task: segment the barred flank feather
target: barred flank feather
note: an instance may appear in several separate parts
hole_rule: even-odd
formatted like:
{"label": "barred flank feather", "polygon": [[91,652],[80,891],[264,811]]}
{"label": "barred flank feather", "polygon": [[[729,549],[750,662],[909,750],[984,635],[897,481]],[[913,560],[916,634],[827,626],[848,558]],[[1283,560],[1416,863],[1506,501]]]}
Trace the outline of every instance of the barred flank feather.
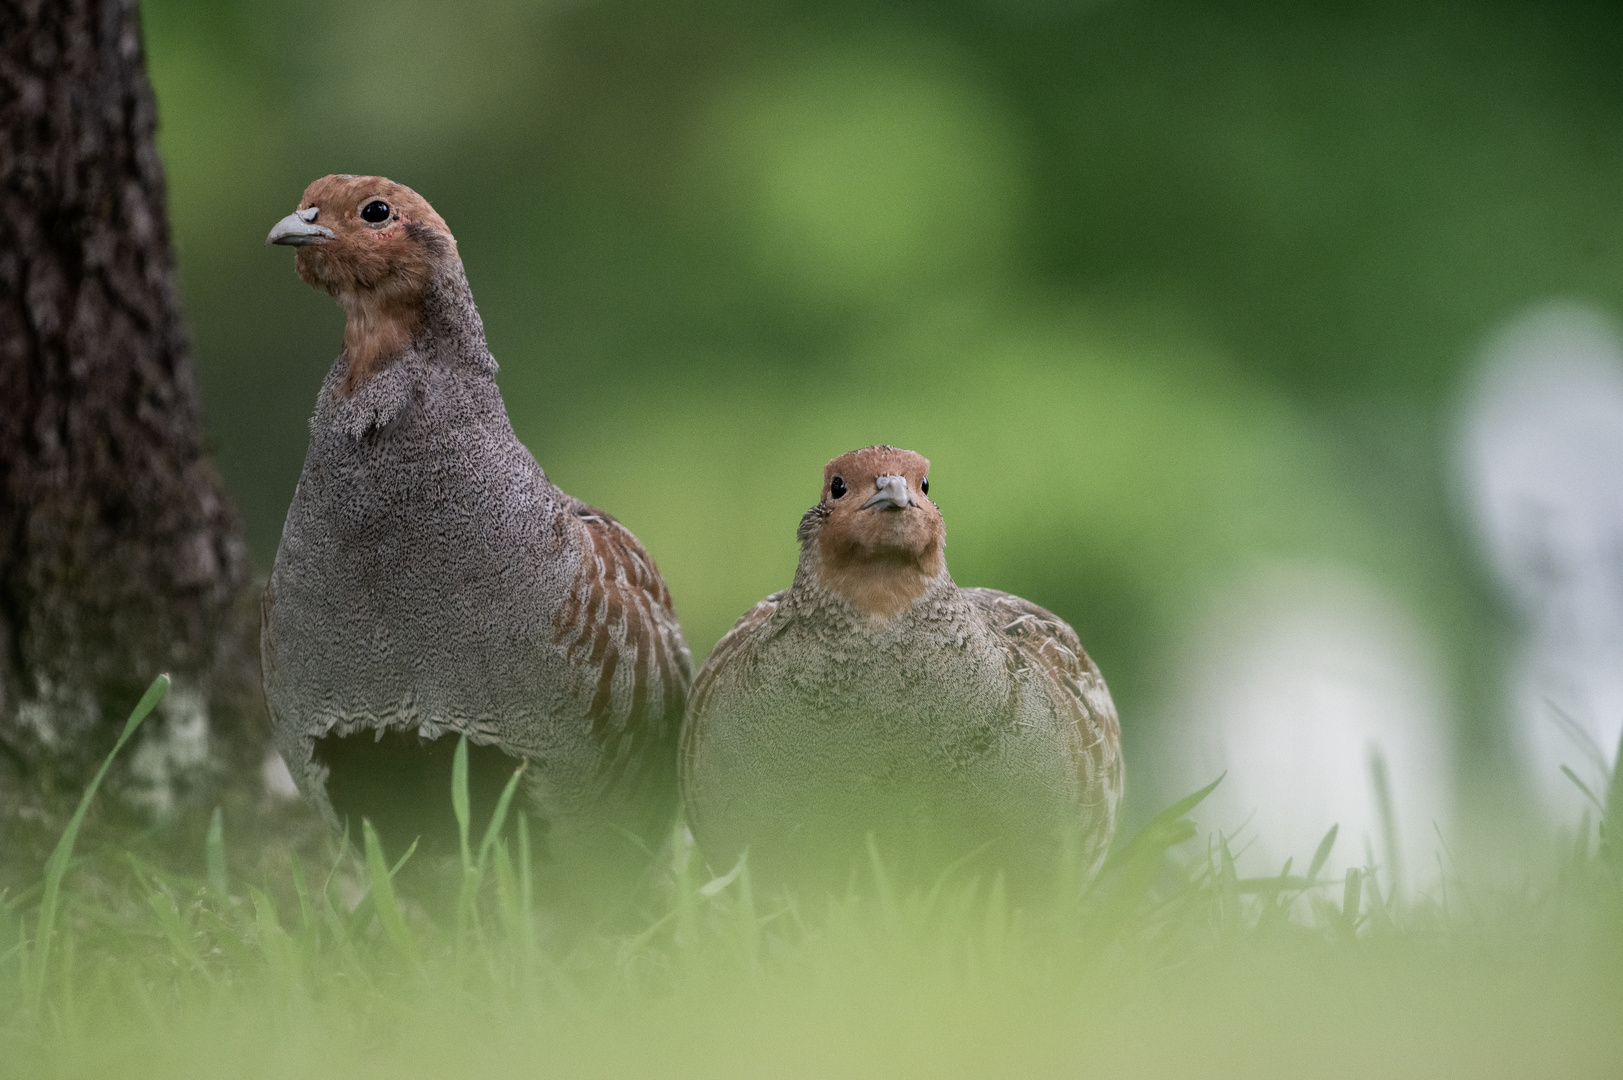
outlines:
{"label": "barred flank feather", "polygon": [[[649,748],[670,745],[677,737],[691,674],[691,659],[679,631],[668,591],[654,563],[632,533],[611,516],[584,505],[575,510],[584,552],[579,576],[557,619],[558,640],[567,646],[568,663],[596,672],[595,689],[586,714],[592,740],[602,749],[601,763],[608,783],[640,786],[652,779],[647,773],[667,756],[647,753]],[[616,675],[623,664],[631,669],[630,683],[616,695]]]}

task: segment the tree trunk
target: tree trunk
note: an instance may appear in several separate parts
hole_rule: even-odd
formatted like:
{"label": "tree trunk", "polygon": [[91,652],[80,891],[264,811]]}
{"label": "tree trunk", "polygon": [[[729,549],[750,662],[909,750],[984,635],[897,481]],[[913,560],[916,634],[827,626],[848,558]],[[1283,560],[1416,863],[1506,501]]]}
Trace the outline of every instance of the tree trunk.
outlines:
{"label": "tree trunk", "polygon": [[[123,803],[162,812],[211,797],[220,780],[257,774],[265,745],[258,707],[254,604],[246,602],[247,550],[233,509],[205,452],[200,405],[177,302],[162,169],[154,145],[156,107],[145,69],[135,0],[5,0],[0,6],[0,425],[0,844],[30,820],[49,820],[110,747],[128,710],[157,672],[171,672],[176,689],[115,778]],[[222,212],[232,212],[229,192],[222,192]]]}

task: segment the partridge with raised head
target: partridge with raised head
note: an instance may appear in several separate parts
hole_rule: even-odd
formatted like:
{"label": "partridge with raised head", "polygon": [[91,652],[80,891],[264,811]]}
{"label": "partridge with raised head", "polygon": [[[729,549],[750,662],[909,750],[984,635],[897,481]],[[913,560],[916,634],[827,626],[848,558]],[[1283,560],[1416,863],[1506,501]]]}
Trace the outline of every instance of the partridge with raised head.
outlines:
{"label": "partridge with raised head", "polygon": [[752,869],[776,879],[840,873],[864,858],[869,835],[892,866],[929,872],[984,845],[999,865],[1026,877],[1060,865],[1068,845],[1084,875],[1096,870],[1113,835],[1123,784],[1119,723],[1104,681],[1067,623],[1037,605],[997,590],[957,587],[945,568],[943,518],[929,497],[928,460],[910,451],[879,445],[845,454],[826,465],[821,500],[806,513],[799,527],[800,557],[793,585],[759,603],[717,644],[695,680],[682,735],[681,785],[690,828],[713,866],[726,867],[747,849]]}
{"label": "partridge with raised head", "polygon": [[295,211],[272,228],[267,243],[296,246],[295,268],[306,282],[333,295],[346,312],[344,346],[318,394],[307,455],[263,601],[262,670],[276,744],[303,794],[331,824],[358,836],[364,815],[396,855],[418,835],[430,841],[455,836],[450,795],[451,758],[459,735],[468,737],[474,814],[489,807],[518,762],[528,761],[521,804],[543,829],[553,857],[598,862],[608,850],[658,846],[675,813],[674,760],[691,663],[666,588],[652,560],[625,526],[556,488],[512,430],[455,240],[441,217],[413,190],[380,177],[335,175],[311,183]]}

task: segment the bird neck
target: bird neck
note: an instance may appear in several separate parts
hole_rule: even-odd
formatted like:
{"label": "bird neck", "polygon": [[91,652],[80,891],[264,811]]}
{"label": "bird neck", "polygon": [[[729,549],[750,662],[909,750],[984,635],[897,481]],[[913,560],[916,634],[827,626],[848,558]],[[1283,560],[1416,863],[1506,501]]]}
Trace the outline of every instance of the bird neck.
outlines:
{"label": "bird neck", "polygon": [[402,358],[415,340],[425,336],[449,353],[447,359],[459,359],[493,372],[495,365],[488,352],[482,326],[460,261],[453,256],[439,264],[425,283],[404,280],[395,285],[341,293],[336,297],[346,313],[344,344],[346,372],[336,391],[340,398],[348,398],[373,377]]}
{"label": "bird neck", "polygon": [[420,305],[416,298],[369,291],[340,296],[339,300],[345,311],[344,351],[348,371],[338,389],[339,397],[350,397],[361,386],[402,355],[422,324]]}
{"label": "bird neck", "polygon": [[803,547],[796,585],[834,594],[869,620],[887,620],[910,608],[941,581],[950,582],[943,553],[938,545],[923,552],[859,553],[841,549],[838,545],[821,543],[820,537]]}

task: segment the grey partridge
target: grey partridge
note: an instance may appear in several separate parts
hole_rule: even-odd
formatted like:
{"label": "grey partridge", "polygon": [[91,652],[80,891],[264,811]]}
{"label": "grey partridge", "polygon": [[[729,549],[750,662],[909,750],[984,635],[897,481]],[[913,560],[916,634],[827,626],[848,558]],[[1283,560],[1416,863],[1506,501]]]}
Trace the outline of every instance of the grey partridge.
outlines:
{"label": "grey partridge", "polygon": [[455,836],[450,797],[451,760],[458,736],[468,737],[474,813],[487,812],[517,764],[528,761],[520,805],[542,826],[549,855],[586,866],[609,850],[657,847],[675,814],[675,752],[691,665],[668,592],[654,563],[628,529],[552,484],[510,425],[456,242],[442,218],[413,190],[380,177],[333,175],[311,183],[295,211],[275,225],[266,243],[296,246],[295,267],[304,281],[333,295],[345,311],[344,346],[318,394],[307,453],[262,605],[262,675],[276,743],[302,793],[335,828],[346,824],[356,838],[364,815],[396,855],[417,837],[443,845]]}
{"label": "grey partridge", "polygon": [[1068,864],[1091,876],[1112,838],[1124,781],[1118,722],[1108,689],[1069,625],[1041,607],[1001,591],[957,586],[945,568],[943,519],[929,495],[928,460],[907,450],[878,445],[845,454],[826,465],[821,499],[800,521],[800,558],[792,586],[759,602],[717,645],[695,679],[682,735],[681,786],[690,828],[712,865],[724,869],[747,850],[752,872],[790,881],[842,873],[866,859],[867,837],[876,839],[881,860],[897,872],[931,871],[984,846],[999,866],[1025,881]]}

